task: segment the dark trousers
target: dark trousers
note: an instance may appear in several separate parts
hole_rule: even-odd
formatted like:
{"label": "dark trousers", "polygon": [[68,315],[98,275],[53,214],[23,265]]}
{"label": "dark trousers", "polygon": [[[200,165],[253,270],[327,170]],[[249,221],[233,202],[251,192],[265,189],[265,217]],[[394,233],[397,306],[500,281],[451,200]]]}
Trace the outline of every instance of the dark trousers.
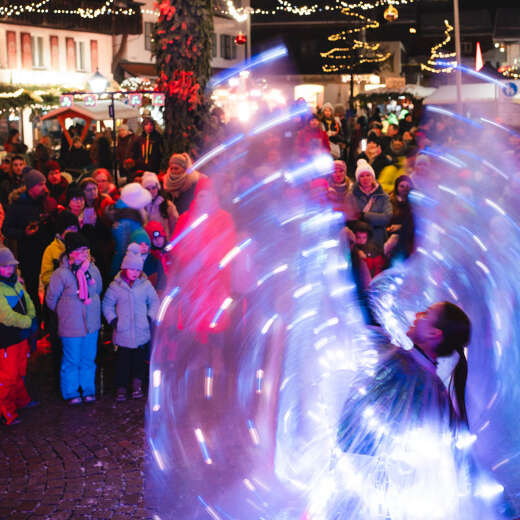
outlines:
{"label": "dark trousers", "polygon": [[[25,259],[20,261],[21,272],[25,285],[26,290],[30,297],[35,308],[38,321],[41,319],[41,303],[39,297],[39,279],[40,265]],[[41,262],[41,256],[40,258],[40,264]]]}
{"label": "dark trousers", "polygon": [[145,345],[142,345],[137,348],[129,348],[118,346],[116,361],[116,373],[115,380],[117,388],[124,387],[126,388],[130,382],[135,378],[139,378],[143,382],[145,374]]}

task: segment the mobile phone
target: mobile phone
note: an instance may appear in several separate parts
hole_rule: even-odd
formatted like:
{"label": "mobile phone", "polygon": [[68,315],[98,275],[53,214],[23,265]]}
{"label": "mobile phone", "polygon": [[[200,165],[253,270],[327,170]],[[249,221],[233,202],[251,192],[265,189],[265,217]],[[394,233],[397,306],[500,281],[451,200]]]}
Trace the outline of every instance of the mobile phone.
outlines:
{"label": "mobile phone", "polygon": [[367,144],[367,140],[366,138],[361,140],[361,151],[365,152],[366,150]]}

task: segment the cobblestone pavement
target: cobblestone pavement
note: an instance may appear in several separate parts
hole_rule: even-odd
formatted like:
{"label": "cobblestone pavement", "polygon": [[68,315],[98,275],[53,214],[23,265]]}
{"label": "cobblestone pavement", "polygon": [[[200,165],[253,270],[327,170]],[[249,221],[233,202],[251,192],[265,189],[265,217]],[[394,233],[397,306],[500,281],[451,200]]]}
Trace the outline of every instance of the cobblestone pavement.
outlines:
{"label": "cobblestone pavement", "polygon": [[63,402],[41,371],[32,378],[39,390],[41,406],[21,411],[21,424],[9,427],[0,424],[0,519],[111,519],[116,520],[153,518],[151,511],[146,509],[143,490],[143,470],[145,461],[144,426],[145,399],[116,403],[110,390],[95,403],[71,407]]}

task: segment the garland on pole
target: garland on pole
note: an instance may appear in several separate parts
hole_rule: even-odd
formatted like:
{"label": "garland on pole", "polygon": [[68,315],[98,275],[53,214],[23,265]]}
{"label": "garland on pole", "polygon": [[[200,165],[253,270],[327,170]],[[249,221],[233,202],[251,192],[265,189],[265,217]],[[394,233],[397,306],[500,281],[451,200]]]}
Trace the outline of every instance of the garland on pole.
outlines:
{"label": "garland on pole", "polygon": [[457,65],[456,56],[456,52],[445,52],[441,50],[449,44],[451,40],[451,33],[453,30],[453,26],[446,20],[444,20],[445,29],[444,33],[445,39],[431,48],[430,56],[426,64],[421,63],[421,70],[425,70],[434,73],[451,73]]}
{"label": "garland on pole", "polygon": [[212,0],[162,0],[158,7],[160,15],[154,31],[153,52],[157,59],[158,78],[157,89],[167,95],[164,110],[166,161],[171,153],[191,152],[196,155],[203,145],[204,137],[203,133],[209,119],[210,101],[204,92],[211,73],[210,63],[213,26],[213,17]]}
{"label": "garland on pole", "polygon": [[[320,53],[321,57],[327,60],[335,60],[331,63],[325,63],[322,67],[323,72],[329,72],[350,71],[363,64],[368,63],[379,63],[387,60],[392,54],[388,52],[381,52],[379,43],[368,43],[364,41],[353,38],[353,42],[350,46],[333,48],[328,51]],[[380,23],[353,11],[345,7],[342,12],[345,16],[354,18],[358,22],[357,26],[339,32],[328,37],[328,41],[348,40],[352,34],[361,32],[367,29],[377,29]]]}
{"label": "garland on pole", "polygon": [[11,111],[26,108],[37,109],[50,108],[59,105],[59,97],[61,93],[60,87],[44,87],[32,85],[20,85],[0,84],[0,114]]}

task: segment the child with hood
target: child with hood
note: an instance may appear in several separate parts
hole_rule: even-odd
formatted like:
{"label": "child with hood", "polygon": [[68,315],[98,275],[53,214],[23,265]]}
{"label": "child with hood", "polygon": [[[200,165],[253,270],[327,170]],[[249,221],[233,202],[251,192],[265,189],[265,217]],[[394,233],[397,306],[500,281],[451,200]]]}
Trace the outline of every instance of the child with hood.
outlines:
{"label": "child with hood", "polygon": [[148,345],[151,339],[151,324],[155,319],[158,311],[159,301],[157,294],[149,280],[143,272],[144,261],[140,246],[135,243],[131,243],[122,262],[121,269],[109,286],[105,294],[103,302],[103,313],[107,321],[113,329],[113,343],[117,353],[115,378],[117,388],[116,401],[126,401],[128,384],[132,381],[132,397],[135,399],[143,397],[143,382],[145,378],[145,367]]}
{"label": "child with hood", "polygon": [[[151,241],[151,248],[149,257],[147,259],[152,266],[152,258],[158,266],[156,270],[158,274],[156,284],[154,286],[158,292],[162,291],[166,286],[167,276],[169,264],[168,255],[165,248],[168,243],[166,231],[160,222],[154,221],[152,220],[144,227]],[[145,261],[145,273],[150,277],[147,272],[147,266]],[[152,285],[154,280],[150,279],[152,283]]]}
{"label": "child with hood", "polygon": [[65,237],[65,252],[60,266],[51,276],[45,299],[49,309],[57,313],[58,321],[58,334],[61,339],[63,350],[60,374],[60,384],[63,397],[71,405],[76,405],[82,402],[80,387],[84,402],[95,402],[95,376],[98,333],[101,326],[101,313],[100,294],[102,290],[101,273],[91,260],[88,241],[81,233],[69,232]]}
{"label": "child with hood", "polygon": [[24,384],[29,349],[28,336],[30,332],[36,315],[33,303],[21,283],[16,272],[18,263],[11,251],[5,247],[0,247],[0,337],[1,341],[0,354],[0,414],[8,426],[19,423],[17,410],[30,404],[31,400]]}

